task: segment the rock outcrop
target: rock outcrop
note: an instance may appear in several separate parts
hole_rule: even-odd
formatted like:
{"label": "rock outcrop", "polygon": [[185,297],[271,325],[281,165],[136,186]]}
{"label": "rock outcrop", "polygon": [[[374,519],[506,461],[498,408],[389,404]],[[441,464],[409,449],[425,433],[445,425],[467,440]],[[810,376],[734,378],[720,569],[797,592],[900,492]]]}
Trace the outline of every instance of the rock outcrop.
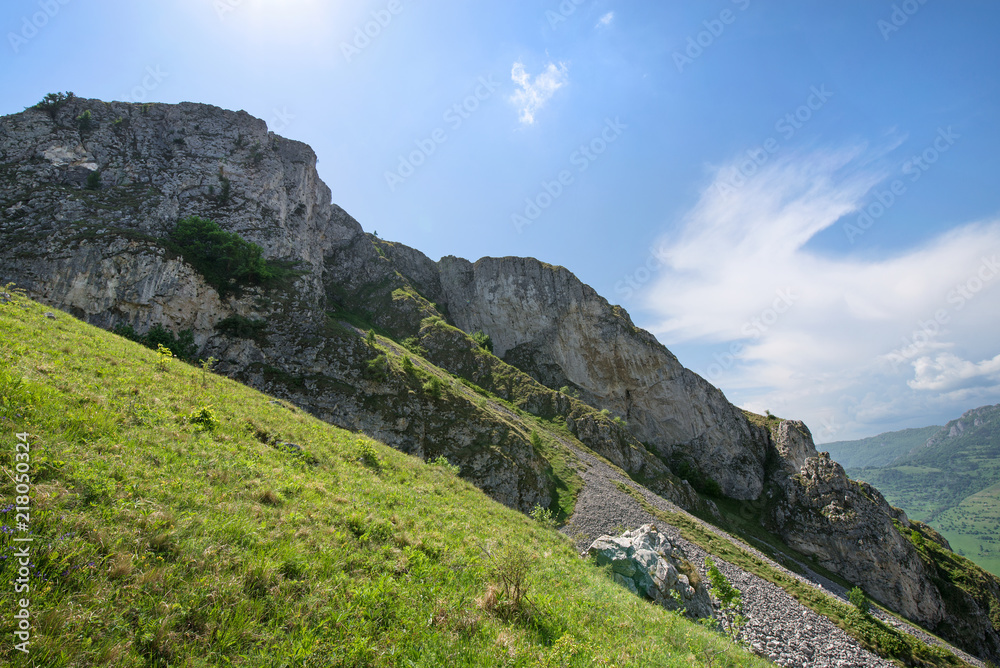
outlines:
{"label": "rock outcrop", "polygon": [[[785,457],[782,468],[773,475],[765,526],[777,533],[786,544],[806,556],[812,557],[823,567],[862,587],[869,595],[908,618],[983,657],[1000,657],[1000,638],[997,633],[1000,616],[993,593],[980,592],[980,587],[1000,594],[1000,582],[971,564],[982,583],[970,588],[967,574],[956,575],[943,564],[931,561],[929,553],[916,549],[912,536],[915,532],[944,547],[948,544],[933,531],[910,522],[902,510],[892,507],[874,486],[848,478],[843,468],[825,452],[816,454],[811,436],[800,422],[783,421],[777,429],[777,448]],[[804,456],[804,460],[796,472],[789,474]]]}
{"label": "rock outcrop", "polygon": [[588,553],[598,566],[610,566],[614,580],[631,591],[669,609],[681,609],[691,618],[710,618],[714,616],[713,605],[705,584],[698,571],[685,557],[681,548],[672,545],[668,537],[658,531],[654,525],[646,524],[633,531],[628,531],[617,537],[606,535],[600,537],[589,546]]}
{"label": "rock outcrop", "polygon": [[441,259],[436,274],[428,264],[413,257],[411,249],[397,249],[391,257],[399,260],[400,271],[445,309],[456,326],[468,332],[480,330],[491,336],[495,354],[551,388],[571,387],[586,403],[609,411],[627,422],[629,430],[641,441],[651,446],[662,459],[685,471],[697,486],[717,487],[730,498],[754,499],[762,492],[767,448],[766,436],[747,422],[741,411],[728,402],[719,390],[682,366],[674,356],[649,333],[635,326],[624,309],[609,303],[565,268],[548,265],[531,258],[484,258],[474,263],[451,256]]}

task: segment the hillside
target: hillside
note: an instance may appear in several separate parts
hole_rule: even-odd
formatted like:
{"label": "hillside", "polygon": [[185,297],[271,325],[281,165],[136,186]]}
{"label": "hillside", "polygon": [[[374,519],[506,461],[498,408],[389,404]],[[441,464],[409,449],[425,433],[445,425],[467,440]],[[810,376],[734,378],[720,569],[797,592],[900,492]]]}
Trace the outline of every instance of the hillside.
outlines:
{"label": "hillside", "polygon": [[920,447],[884,466],[872,466],[847,469],[851,477],[874,484],[891,503],[905,509],[911,517],[934,525],[951,544],[953,548],[995,574],[1000,574],[1000,506],[996,503],[1000,497],[1000,406],[985,406],[968,412],[935,431]]}
{"label": "hillside", "polygon": [[905,456],[913,450],[926,444],[927,440],[940,430],[941,426],[930,426],[883,433],[872,437],[850,441],[839,441],[822,444],[822,448],[830,453],[831,457],[847,469],[889,466],[894,460]]}
{"label": "hillside", "polygon": [[[549,513],[580,550],[596,537],[654,522],[693,555],[716,554],[728,575],[745,583],[749,618],[744,638],[755,650],[785,665],[886,666],[867,650],[913,665],[952,665],[975,661],[894,618],[854,616],[840,599],[855,584],[880,605],[979,656],[1000,660],[1000,582],[946,549],[931,528],[912,522],[872,487],[850,480],[841,466],[817,451],[806,424],[744,413],[631,319],[567,270],[532,258],[430,259],[414,248],[376,238],[333,202],[309,146],[277,136],[250,115],[193,103],[136,105],[55,95],[23,113],[0,117],[0,284],[12,281],[44,305],[152,347],[163,344],[190,362],[215,358],[217,371],[285,402],[306,414],[425,461],[446,461],[468,482],[512,511]],[[251,427],[263,446],[301,441]]]}
{"label": "hillside", "polygon": [[[589,562],[581,561],[561,534],[491,500],[444,465],[425,464],[366,437],[322,423],[290,405],[174,359],[160,361],[157,353],[59,314],[49,320],[39,304],[0,304],[0,423],[9,446],[1,454],[4,470],[14,470],[15,433],[29,433],[31,485],[31,613],[36,621],[30,647],[32,665],[65,666],[243,665],[347,666],[726,665],[767,665],[685,618],[640,601]],[[523,550],[528,562],[531,605],[518,615],[487,598],[492,566],[483,549],[502,556],[505,545]],[[4,665],[29,665],[7,640],[0,648]],[[16,596],[4,586],[0,604],[14,611]],[[0,540],[4,555],[17,546],[6,528]],[[13,618],[8,613],[0,624],[3,637],[12,638]],[[5,558],[1,577],[14,581],[14,559]],[[14,484],[6,476],[0,488],[5,498],[14,498]]]}

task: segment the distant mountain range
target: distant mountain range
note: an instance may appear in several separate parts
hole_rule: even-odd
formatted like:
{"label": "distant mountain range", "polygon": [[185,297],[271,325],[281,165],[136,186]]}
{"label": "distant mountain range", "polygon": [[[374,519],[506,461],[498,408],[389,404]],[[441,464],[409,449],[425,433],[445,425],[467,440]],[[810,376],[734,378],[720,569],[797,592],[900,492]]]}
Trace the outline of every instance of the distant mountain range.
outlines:
{"label": "distant mountain range", "polygon": [[905,510],[910,517],[931,524],[947,538],[955,551],[973,560],[995,574],[1000,574],[1000,436],[1000,404],[971,410],[946,425],[890,432],[862,440],[837,442],[824,445],[833,459],[841,463],[852,478],[870,483],[878,488],[890,503]]}

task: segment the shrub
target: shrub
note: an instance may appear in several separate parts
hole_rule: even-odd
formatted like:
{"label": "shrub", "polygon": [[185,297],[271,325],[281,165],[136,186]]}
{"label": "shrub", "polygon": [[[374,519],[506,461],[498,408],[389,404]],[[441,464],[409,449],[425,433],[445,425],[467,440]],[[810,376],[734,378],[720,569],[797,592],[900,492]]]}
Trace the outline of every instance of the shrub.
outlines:
{"label": "shrub", "polygon": [[388,374],[388,360],[386,355],[383,353],[377,356],[373,359],[368,361],[366,368],[366,375],[370,378],[376,380],[384,380]]}
{"label": "shrub", "polygon": [[743,614],[741,592],[731,584],[724,574],[719,570],[710,557],[706,557],[705,564],[710,585],[711,592],[720,603],[722,620],[726,631],[730,638],[734,641],[738,640],[740,632],[747,622],[746,618]]}
{"label": "shrub", "polygon": [[89,190],[99,190],[102,184],[101,179],[100,173],[97,169],[89,173],[86,179],[86,183],[85,187]]}
{"label": "shrub", "polygon": [[204,406],[194,410],[188,417],[188,422],[194,425],[197,431],[201,432],[206,431],[213,431],[219,425],[219,421],[215,414],[214,409],[210,406]]}
{"label": "shrub", "polygon": [[208,374],[214,371],[214,367],[218,360],[211,356],[205,360],[200,360],[200,367],[202,371],[202,386],[203,388],[207,387]]}
{"label": "shrub", "polygon": [[404,373],[411,375],[416,371],[409,355],[403,355],[401,363]]}
{"label": "shrub", "polygon": [[160,370],[165,370],[168,361],[174,356],[171,350],[161,344],[157,344],[157,350],[158,356],[157,363]]}
{"label": "shrub", "polygon": [[473,340],[477,343],[479,347],[492,353],[494,349],[491,337],[480,330],[470,335]]}
{"label": "shrub", "polygon": [[377,340],[376,335],[374,329],[369,329],[365,337],[365,341],[368,345],[373,346],[377,345]]}
{"label": "shrub", "polygon": [[540,436],[537,431],[532,431],[529,439],[532,446],[536,449],[542,448],[542,441]]}
{"label": "shrub", "polygon": [[57,112],[63,106],[71,99],[76,96],[71,92],[57,92],[55,93],[49,93],[38,103],[33,107],[48,113],[53,120]]}
{"label": "shrub", "polygon": [[88,132],[92,127],[93,121],[91,112],[89,109],[82,112],[76,119],[80,132],[83,133]]}
{"label": "shrub", "polygon": [[231,182],[227,177],[223,176],[219,178],[221,185],[218,200],[219,206],[225,206],[230,202],[231,196]]}
{"label": "shrub", "polygon": [[440,467],[456,475],[458,475],[460,471],[460,467],[451,463],[444,455],[440,455],[429,463],[433,466]]}
{"label": "shrub", "polygon": [[228,232],[212,221],[194,215],[178,221],[169,236],[169,242],[205,279],[223,297],[244,286],[265,284],[279,277],[279,271],[265,261],[262,247],[245,240],[237,234]]}
{"label": "shrub", "polygon": [[509,541],[492,551],[486,548],[481,548],[492,566],[489,573],[490,583],[481,601],[481,607],[505,617],[523,616],[526,612],[527,594],[529,589],[528,578],[532,560],[526,549]]}
{"label": "shrub", "polygon": [[247,339],[256,339],[260,337],[267,325],[266,320],[262,319],[254,319],[239,315],[231,315],[220,321],[215,328],[221,333],[238,338]]}
{"label": "shrub", "polygon": [[437,377],[433,377],[423,385],[423,391],[436,399],[442,397],[442,383]]}
{"label": "shrub", "polygon": [[382,461],[374,447],[369,441],[361,441],[359,445],[359,461],[365,466],[377,472],[382,469]]}
{"label": "shrub", "polygon": [[870,603],[866,595],[862,589],[856,586],[849,591],[848,598],[849,602],[863,615],[868,615],[870,610]]}
{"label": "shrub", "polygon": [[189,329],[183,330],[176,336],[160,324],[157,324],[147,332],[145,336],[141,337],[141,342],[151,348],[163,345],[170,348],[177,358],[187,361],[193,359],[197,352],[197,346],[194,341],[193,332]]}
{"label": "shrub", "polygon": [[553,512],[548,508],[543,508],[540,504],[536,504],[530,513],[530,517],[534,520],[545,526],[554,528],[556,525],[556,521]]}
{"label": "shrub", "polygon": [[115,334],[139,343],[155,350],[161,345],[171,350],[174,356],[186,361],[194,360],[198,348],[194,341],[193,332],[189,329],[182,331],[176,336],[161,324],[157,324],[144,335],[139,335],[131,325],[118,325],[112,330]]}
{"label": "shrub", "polygon": [[421,345],[419,338],[411,336],[406,338],[401,341],[401,345],[414,355],[424,357],[427,355],[427,349]]}

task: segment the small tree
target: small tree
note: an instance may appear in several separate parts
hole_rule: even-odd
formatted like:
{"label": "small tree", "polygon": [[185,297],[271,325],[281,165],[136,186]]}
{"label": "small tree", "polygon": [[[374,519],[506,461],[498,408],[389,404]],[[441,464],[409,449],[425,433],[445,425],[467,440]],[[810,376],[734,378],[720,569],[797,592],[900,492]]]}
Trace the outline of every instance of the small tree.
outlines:
{"label": "small tree", "polygon": [[710,557],[706,557],[705,563],[712,593],[720,603],[722,622],[728,636],[734,641],[738,641],[739,635],[747,620],[743,613],[741,594],[739,590],[732,585],[723,573],[719,570]]}
{"label": "small tree", "polygon": [[215,358],[210,356],[207,360],[201,360],[200,366],[202,370],[202,386],[204,389],[207,385],[207,380],[209,372],[212,372],[214,365],[219,361]]}
{"label": "small tree", "polygon": [[471,338],[476,342],[479,347],[493,353],[493,344],[490,336],[480,330],[471,334]]}
{"label": "small tree", "polygon": [[442,397],[442,382],[436,377],[431,377],[423,386],[423,391],[436,399]]}
{"label": "small tree", "polygon": [[170,349],[158,343],[157,349],[158,357],[157,362],[158,366],[161,371],[165,370],[167,363],[174,356]]}
{"label": "small tree", "polygon": [[866,595],[862,589],[856,586],[848,592],[848,601],[863,615],[868,615],[870,611],[870,603]]}
{"label": "small tree", "polygon": [[492,551],[487,548],[481,547],[491,564],[490,578],[491,582],[481,604],[486,609],[499,612],[503,616],[508,618],[523,615],[527,612],[526,607],[530,602],[527,597],[529,587],[528,576],[531,568],[532,558],[526,549],[513,541],[508,541]]}

